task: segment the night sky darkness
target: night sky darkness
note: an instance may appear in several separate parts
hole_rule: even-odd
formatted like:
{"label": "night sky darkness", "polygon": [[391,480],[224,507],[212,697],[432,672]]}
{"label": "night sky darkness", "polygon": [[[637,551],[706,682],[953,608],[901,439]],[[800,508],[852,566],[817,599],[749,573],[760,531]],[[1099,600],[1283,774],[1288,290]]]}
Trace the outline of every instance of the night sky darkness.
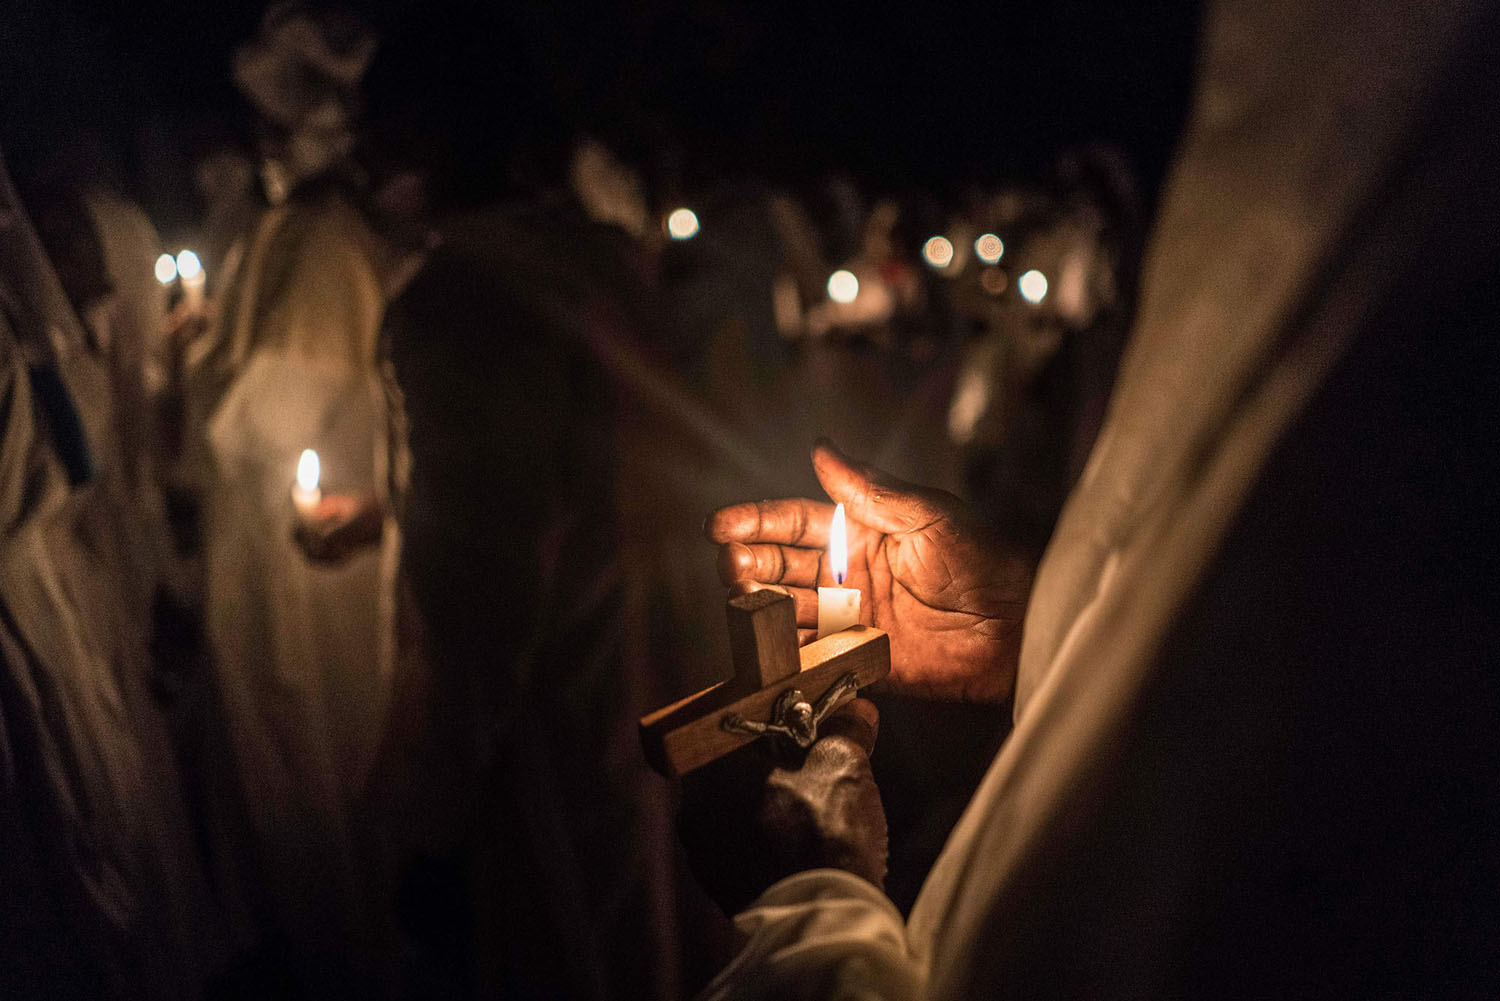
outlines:
{"label": "night sky darkness", "polygon": [[[1078,0],[969,6],[936,4],[762,3],[745,0],[663,0],[625,5],[542,2],[502,4],[388,0],[354,5],[388,39],[374,73],[384,100],[416,100],[434,130],[461,137],[458,148],[480,162],[538,134],[560,146],[582,130],[601,136],[643,168],[653,188],[689,189],[724,177],[752,176],[795,187],[843,172],[865,192],[948,200],[971,183],[1038,174],[1067,146],[1098,139],[1116,144],[1135,161],[1149,196],[1157,183],[1182,117],[1190,82],[1195,13],[1191,6],[1087,4]],[[0,147],[20,167],[51,157],[82,129],[103,137],[124,184],[168,232],[191,225],[195,212],[186,175],[194,152],[242,134],[249,116],[227,80],[231,49],[253,31],[263,5],[232,0],[140,0],[130,3],[0,0]]]}

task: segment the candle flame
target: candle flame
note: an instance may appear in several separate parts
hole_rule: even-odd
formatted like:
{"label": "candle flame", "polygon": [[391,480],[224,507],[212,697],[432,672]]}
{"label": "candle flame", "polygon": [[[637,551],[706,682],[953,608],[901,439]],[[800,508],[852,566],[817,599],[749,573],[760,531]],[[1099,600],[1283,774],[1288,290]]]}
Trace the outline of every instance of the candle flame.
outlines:
{"label": "candle flame", "polygon": [[1048,281],[1045,275],[1041,271],[1033,269],[1027,271],[1020,276],[1017,287],[1023,299],[1034,305],[1041,303],[1048,293]]}
{"label": "candle flame", "polygon": [[298,487],[305,491],[311,491],[317,489],[320,478],[320,461],[315,449],[305,449],[300,456],[297,469],[296,478]]}
{"label": "candle flame", "polygon": [[934,268],[941,270],[947,268],[954,260],[954,248],[952,242],[944,236],[938,235],[930,238],[923,245],[922,254],[927,263]]}
{"label": "candle flame", "polygon": [[859,295],[859,280],[851,271],[841,269],[834,272],[830,277],[827,284],[827,290],[829,298],[836,303],[845,304],[853,303]]}
{"label": "candle flame", "polygon": [[842,585],[848,573],[848,563],[846,521],[844,505],[840,502],[835,508],[830,529],[829,556],[830,565],[836,584]]}
{"label": "candle flame", "polygon": [[697,235],[700,229],[699,219],[691,209],[684,207],[680,207],[671,212],[667,218],[666,225],[668,234],[672,239],[680,241],[688,240]]}
{"label": "candle flame", "polygon": [[203,275],[203,268],[200,259],[196,253],[188,249],[183,249],[178,254],[175,260],[177,273],[184,281],[191,282]]}

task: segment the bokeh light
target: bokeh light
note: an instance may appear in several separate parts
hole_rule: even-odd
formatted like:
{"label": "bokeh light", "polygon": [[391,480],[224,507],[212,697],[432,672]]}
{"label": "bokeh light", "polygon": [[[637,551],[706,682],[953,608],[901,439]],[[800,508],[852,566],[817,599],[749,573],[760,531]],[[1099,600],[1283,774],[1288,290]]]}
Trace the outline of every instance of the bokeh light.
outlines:
{"label": "bokeh light", "polygon": [[951,264],[954,256],[954,249],[952,243],[945,237],[940,235],[929,238],[923,246],[922,253],[925,261],[934,268],[945,269]]}
{"label": "bokeh light", "polygon": [[157,258],[154,268],[154,273],[157,281],[163,285],[169,285],[177,278],[178,269],[174,257],[168,253],[163,253]]}
{"label": "bokeh light", "polygon": [[993,233],[985,233],[976,239],[974,246],[976,256],[985,263],[993,265],[999,262],[1004,253],[1004,244],[1000,237]]}
{"label": "bokeh light", "polygon": [[857,277],[848,270],[840,269],[831,275],[827,284],[828,297],[836,303],[846,304],[854,302],[859,292],[859,283]]}
{"label": "bokeh light", "polygon": [[1018,280],[1017,287],[1022,297],[1031,304],[1040,304],[1048,293],[1048,281],[1043,273],[1033,269],[1022,274]]}
{"label": "bokeh light", "polygon": [[203,270],[199,257],[191,250],[185,249],[180,251],[176,258],[176,271],[184,281],[193,281],[201,275]]}
{"label": "bokeh light", "polygon": [[321,470],[320,458],[314,449],[304,449],[300,455],[296,475],[296,481],[299,488],[305,491],[315,490],[319,485]]}
{"label": "bokeh light", "polygon": [[697,235],[700,229],[700,224],[697,216],[692,210],[685,207],[674,209],[667,217],[667,229],[669,236],[676,240],[688,240]]}

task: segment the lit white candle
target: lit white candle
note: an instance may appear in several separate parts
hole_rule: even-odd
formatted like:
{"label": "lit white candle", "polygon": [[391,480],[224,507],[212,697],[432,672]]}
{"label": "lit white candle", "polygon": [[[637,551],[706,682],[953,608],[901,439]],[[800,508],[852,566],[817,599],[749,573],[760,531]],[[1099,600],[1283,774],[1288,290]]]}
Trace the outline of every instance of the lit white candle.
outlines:
{"label": "lit white candle", "polygon": [[181,282],[185,302],[192,308],[196,309],[203,304],[206,284],[206,273],[197,254],[188,249],[183,249],[178,254],[175,261],[177,275]]}
{"label": "lit white candle", "polygon": [[[818,639],[858,624],[859,620],[861,592],[857,589],[837,587],[818,587]],[[848,573],[847,531],[844,508],[841,502],[836,506],[831,525],[828,555],[830,567],[836,583],[842,585]]]}
{"label": "lit white candle", "polygon": [[320,461],[315,449],[305,449],[300,455],[294,485],[292,489],[292,499],[299,516],[305,519],[311,519],[316,513],[321,500],[320,477]]}

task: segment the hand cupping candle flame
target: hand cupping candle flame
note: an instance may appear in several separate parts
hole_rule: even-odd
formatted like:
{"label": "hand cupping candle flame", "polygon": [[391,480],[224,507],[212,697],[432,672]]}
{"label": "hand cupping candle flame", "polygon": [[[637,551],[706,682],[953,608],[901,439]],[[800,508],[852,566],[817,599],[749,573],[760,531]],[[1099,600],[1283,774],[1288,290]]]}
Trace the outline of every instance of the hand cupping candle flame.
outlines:
{"label": "hand cupping candle flame", "polygon": [[758,585],[779,585],[794,598],[800,638],[807,642],[822,632],[823,591],[853,591],[861,600],[856,616],[890,633],[892,659],[891,684],[900,689],[934,697],[999,702],[1012,694],[1021,638],[1021,628],[1034,570],[1032,560],[985,529],[957,497],[943,491],[917,487],[845,457],[829,443],[821,443],[813,450],[813,467],[824,489],[844,510],[847,520],[847,565],[842,582],[834,571],[833,526],[839,507],[810,499],[780,499],[733,505],[716,511],[706,524],[710,539],[721,544],[718,567],[726,584],[743,590]]}

